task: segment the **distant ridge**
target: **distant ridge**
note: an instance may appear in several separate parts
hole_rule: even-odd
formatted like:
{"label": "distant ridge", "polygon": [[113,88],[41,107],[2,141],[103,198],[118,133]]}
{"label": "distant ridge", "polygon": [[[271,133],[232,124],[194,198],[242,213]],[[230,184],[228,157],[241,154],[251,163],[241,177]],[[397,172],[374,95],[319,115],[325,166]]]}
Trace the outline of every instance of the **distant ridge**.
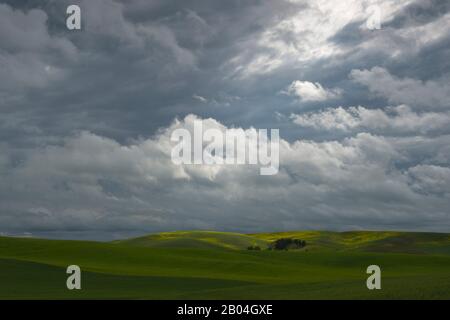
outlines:
{"label": "distant ridge", "polygon": [[450,254],[450,233],[414,232],[384,231],[347,231],[343,232],[321,231],[298,231],[267,233],[247,234],[211,231],[175,231],[158,233],[135,238],[116,241],[112,242],[116,244],[150,247],[171,248],[221,248],[237,250],[257,245],[264,249],[268,247],[269,243],[281,238],[294,238],[307,241],[307,250],[331,250],[344,251],[353,250],[357,251],[378,252],[412,253],[419,254]]}
{"label": "distant ridge", "polygon": [[206,231],[176,231],[174,232],[163,232],[130,239],[115,241],[112,243],[150,247],[172,248],[221,248],[238,250],[257,245],[263,247],[267,247],[268,241],[260,238],[244,234],[228,232]]}

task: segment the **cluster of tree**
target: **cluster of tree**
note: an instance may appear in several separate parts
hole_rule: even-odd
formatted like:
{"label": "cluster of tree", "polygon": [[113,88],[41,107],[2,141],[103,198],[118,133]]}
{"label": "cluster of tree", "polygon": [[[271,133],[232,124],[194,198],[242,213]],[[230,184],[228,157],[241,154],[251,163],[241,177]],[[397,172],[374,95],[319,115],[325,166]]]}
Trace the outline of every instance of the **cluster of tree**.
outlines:
{"label": "cluster of tree", "polygon": [[[307,245],[305,240],[289,238],[281,238],[276,240],[269,245],[267,249],[270,250],[280,250],[299,249],[303,248]],[[260,251],[262,247],[255,245],[247,247],[247,250],[251,250]]]}
{"label": "cluster of tree", "polygon": [[286,238],[280,238],[271,243],[269,249],[278,250],[299,249],[304,248],[306,245],[306,241],[300,239]]}

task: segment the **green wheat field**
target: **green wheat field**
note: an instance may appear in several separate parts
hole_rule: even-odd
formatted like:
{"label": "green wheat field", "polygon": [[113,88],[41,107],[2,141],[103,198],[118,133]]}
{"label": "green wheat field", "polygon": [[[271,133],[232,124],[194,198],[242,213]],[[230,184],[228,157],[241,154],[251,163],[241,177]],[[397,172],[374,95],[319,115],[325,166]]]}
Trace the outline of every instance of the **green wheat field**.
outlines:
{"label": "green wheat field", "polygon": [[[450,299],[450,234],[438,233],[380,232],[334,232],[316,231],[249,234],[200,231],[157,233],[137,238],[111,242],[72,241],[25,238],[0,237],[0,299],[6,299]],[[303,249],[283,251],[265,249],[274,240],[288,237],[306,240],[307,244]],[[67,290],[66,285],[66,267],[73,264],[79,265],[82,271],[81,290]],[[380,265],[382,290],[368,290],[366,286],[366,267],[373,264]],[[247,250],[248,246],[261,246],[261,251]]]}

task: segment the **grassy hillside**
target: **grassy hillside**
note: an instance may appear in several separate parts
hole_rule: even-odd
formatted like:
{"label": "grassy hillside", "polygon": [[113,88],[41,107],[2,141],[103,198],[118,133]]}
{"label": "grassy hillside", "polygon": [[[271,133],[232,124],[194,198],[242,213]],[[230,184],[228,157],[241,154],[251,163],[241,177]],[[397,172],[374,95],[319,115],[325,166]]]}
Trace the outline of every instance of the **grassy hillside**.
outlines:
{"label": "grassy hillside", "polygon": [[338,250],[372,252],[415,253],[419,254],[434,253],[450,254],[450,234],[442,233],[399,232],[387,231],[361,231],[339,232],[317,231],[301,231],[299,232],[291,232],[269,233],[254,234],[253,237],[267,241],[272,241],[284,237],[299,238],[307,241],[309,245],[309,250]]}
{"label": "grassy hillside", "polygon": [[142,237],[117,241],[114,243],[129,245],[133,245],[150,247],[179,248],[214,248],[237,249],[246,249],[247,247],[257,245],[263,247],[267,247],[267,241],[259,238],[237,233],[206,231],[178,231],[176,232],[167,232],[149,235]]}
{"label": "grassy hillside", "polygon": [[[105,243],[82,241],[66,241],[0,237],[0,298],[81,298],[168,299],[183,298],[214,299],[218,298],[241,299],[304,299],[313,298],[336,299],[376,299],[381,298],[450,299],[450,259],[449,234],[384,232],[300,232],[245,235],[231,233],[194,231],[157,234],[128,240]],[[271,241],[283,237],[293,237],[307,240],[307,250],[277,251],[250,251],[243,249],[250,245],[259,245],[263,247]],[[68,291],[65,286],[66,277],[65,268],[73,263],[82,268],[82,291]],[[371,264],[378,264],[382,270],[382,290],[370,291],[366,289],[366,267]]]}

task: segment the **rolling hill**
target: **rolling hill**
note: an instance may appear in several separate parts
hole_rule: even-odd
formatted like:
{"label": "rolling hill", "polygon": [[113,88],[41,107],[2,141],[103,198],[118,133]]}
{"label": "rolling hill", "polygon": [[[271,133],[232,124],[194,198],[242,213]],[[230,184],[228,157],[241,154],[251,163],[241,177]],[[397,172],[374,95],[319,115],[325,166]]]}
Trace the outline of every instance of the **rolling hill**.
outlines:
{"label": "rolling hill", "polygon": [[[450,234],[363,231],[342,233],[321,231],[266,233],[248,235],[233,233],[198,231],[181,231],[149,235],[132,239],[110,242],[74,241],[0,237],[0,299],[26,299],[49,298],[61,299],[86,298],[151,299],[305,299],[313,298],[330,299],[450,299]],[[259,245],[264,249],[271,241],[285,237],[299,238],[308,241],[305,250],[278,251],[254,251],[244,250],[250,245]],[[82,270],[82,290],[68,291],[65,286],[66,267],[72,264],[78,264]],[[382,270],[382,290],[368,291],[365,285],[367,265],[378,264]]]}
{"label": "rolling hill", "polygon": [[173,248],[216,248],[233,249],[237,250],[246,248],[257,245],[265,248],[269,242],[267,240],[243,234],[227,232],[203,231],[177,231],[175,232],[166,232],[154,234],[136,238],[116,241],[114,243],[126,245],[130,245],[150,247]]}
{"label": "rolling hill", "polygon": [[370,252],[415,253],[419,254],[436,253],[450,254],[450,235],[446,233],[403,232],[385,231],[358,231],[340,232],[318,231],[301,231],[299,232],[291,232],[269,233],[254,234],[253,237],[269,242],[284,237],[299,238],[307,241],[309,245],[309,250],[337,250]]}

